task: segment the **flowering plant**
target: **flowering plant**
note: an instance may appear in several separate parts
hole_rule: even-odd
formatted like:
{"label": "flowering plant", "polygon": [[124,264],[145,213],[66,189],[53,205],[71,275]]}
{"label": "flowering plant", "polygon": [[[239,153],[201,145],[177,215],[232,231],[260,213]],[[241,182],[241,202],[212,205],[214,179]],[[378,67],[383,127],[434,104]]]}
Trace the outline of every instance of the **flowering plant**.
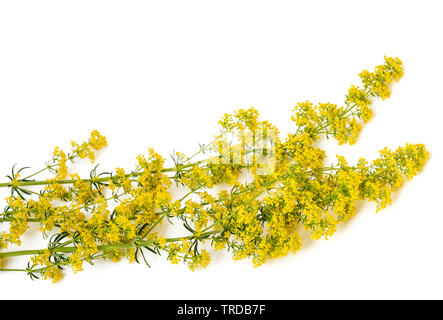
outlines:
{"label": "flowering plant", "polygon": [[[0,251],[0,271],[14,271],[25,272],[33,279],[41,277],[55,281],[61,279],[63,269],[70,268],[75,272],[83,270],[83,265],[99,259],[119,261],[123,256],[132,261],[148,263],[149,254],[164,254],[173,264],[184,262],[191,270],[207,266],[211,260],[208,248],[230,250],[234,259],[250,258],[256,267],[269,259],[294,253],[302,247],[300,232],[307,231],[313,239],[328,238],[334,234],[338,225],[356,214],[356,201],[365,199],[376,202],[377,212],[391,203],[391,194],[422,169],[429,155],[423,144],[408,144],[393,151],[386,148],[380,151],[380,157],[370,162],[362,158],[354,165],[348,164],[344,157],[338,156],[335,164],[325,166],[326,153],[315,144],[322,136],[335,138],[339,144],[355,144],[362,128],[373,116],[371,105],[374,98],[389,98],[391,82],[400,80],[403,74],[402,63],[398,58],[385,57],[384,63],[371,72],[365,70],[360,74],[362,87],[351,86],[346,96],[343,106],[327,103],[312,104],[308,101],[297,104],[291,118],[297,126],[295,131],[282,140],[276,127],[267,121],[260,120],[257,110],[252,108],[225,115],[220,121],[220,132],[211,143],[202,146],[196,154],[189,156],[179,153],[173,155],[174,166],[165,167],[165,159],[152,149],[145,155],[139,155],[134,169],[128,172],[121,168],[101,173],[94,166],[88,178],[81,178],[70,165],[76,161],[85,158],[95,162],[96,152],[107,145],[106,138],[97,131],[93,131],[88,141],[81,143],[71,142],[72,148],[67,154],[57,146],[43,169],[29,174],[23,174],[30,168],[12,169],[8,182],[0,183],[0,187],[9,188],[12,194],[6,199],[6,208],[0,214],[0,221],[8,226],[0,234],[0,249],[7,249],[10,244],[20,245],[22,236],[31,226],[37,225],[43,236],[48,239],[48,246],[42,249],[15,251]],[[184,226],[185,235],[167,238],[156,230],[163,221]],[[31,256],[26,269],[6,269],[3,263],[12,256]],[[172,192],[172,184],[186,188],[186,193],[178,199]],[[52,178],[36,180],[36,176],[49,172]]]}

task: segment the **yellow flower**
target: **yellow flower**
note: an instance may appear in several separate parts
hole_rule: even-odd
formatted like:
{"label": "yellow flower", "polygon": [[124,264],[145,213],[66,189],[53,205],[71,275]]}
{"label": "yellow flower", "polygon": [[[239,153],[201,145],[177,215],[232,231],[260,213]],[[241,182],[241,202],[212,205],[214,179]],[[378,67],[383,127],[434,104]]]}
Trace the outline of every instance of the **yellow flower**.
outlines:
{"label": "yellow flower", "polygon": [[160,236],[157,238],[157,242],[160,247],[164,247],[166,245],[167,241],[167,239]]}
{"label": "yellow flower", "polygon": [[82,246],[79,246],[75,252],[70,255],[69,261],[74,272],[75,273],[83,270],[83,260],[84,250]]}
{"label": "yellow flower", "polygon": [[50,258],[51,254],[48,248],[42,253],[40,254],[30,258],[32,265],[33,268],[39,265],[42,266],[47,266],[51,265]]}
{"label": "yellow flower", "polygon": [[67,164],[66,166],[67,157],[65,153],[58,147],[56,147],[53,153],[54,159],[57,164],[57,174],[55,178],[55,180],[62,180],[66,178],[68,171]]}
{"label": "yellow flower", "polygon": [[402,63],[400,59],[396,58],[389,58],[385,56],[385,63],[376,67],[374,72],[370,72],[365,70],[360,74],[363,84],[364,88],[368,90],[372,95],[380,97],[384,100],[389,97],[391,93],[389,87],[393,80],[398,81],[402,77],[403,73]]}
{"label": "yellow flower", "polygon": [[61,270],[56,266],[50,266],[52,267],[48,267],[44,272],[43,277],[44,280],[51,279],[53,283],[55,283],[61,280],[63,276]]}
{"label": "yellow flower", "polygon": [[91,148],[95,150],[99,150],[107,146],[107,142],[106,137],[102,136],[99,131],[95,130],[94,129],[91,133],[91,135],[89,141],[89,145]]}
{"label": "yellow flower", "polygon": [[202,268],[206,268],[209,264],[211,262],[211,258],[209,253],[204,249],[201,252],[201,260],[200,264]]}
{"label": "yellow flower", "polygon": [[132,188],[132,184],[131,182],[126,175],[124,169],[120,168],[116,168],[116,176],[119,180],[119,185],[121,185],[125,191],[125,192],[129,192]]}
{"label": "yellow flower", "polygon": [[106,138],[100,134],[97,130],[91,132],[89,140],[79,145],[76,141],[71,141],[73,153],[83,159],[84,158],[88,157],[92,163],[95,161],[95,151],[96,151],[106,146],[107,144]]}

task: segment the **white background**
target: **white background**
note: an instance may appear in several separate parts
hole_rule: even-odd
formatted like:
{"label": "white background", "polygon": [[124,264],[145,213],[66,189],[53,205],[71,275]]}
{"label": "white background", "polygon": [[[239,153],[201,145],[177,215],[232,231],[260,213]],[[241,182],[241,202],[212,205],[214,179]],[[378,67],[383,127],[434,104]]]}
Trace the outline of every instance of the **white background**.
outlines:
{"label": "white background", "polygon": [[[91,1],[0,1],[0,175],[6,175],[14,163],[41,168],[56,144],[68,148],[71,138],[82,142],[94,128],[100,130],[109,139],[109,147],[97,159],[103,169],[132,168],[137,155],[151,146],[166,157],[175,149],[191,154],[202,143],[208,142],[217,131],[217,122],[223,113],[254,106],[285,134],[295,129],[289,118],[298,101],[342,103],[348,86],[359,83],[358,72],[382,63],[384,55],[401,57],[405,66],[405,77],[394,87],[391,99],[375,102],[375,117],[364,129],[355,146],[338,146],[332,141],[328,142],[330,160],[338,152],[354,162],[360,155],[372,160],[383,147],[395,148],[408,142],[426,144],[432,156],[423,172],[411,181],[396,195],[392,206],[376,214],[374,205],[365,203],[356,217],[341,227],[332,239],[306,243],[298,253],[254,269],[249,261],[234,262],[227,254],[216,253],[212,264],[205,270],[192,272],[183,266],[173,266],[162,257],[151,259],[152,268],[130,263],[99,263],[73,276],[69,270],[63,281],[55,285],[45,281],[32,281],[23,274],[0,273],[0,298],[133,298],[137,299],[246,298],[256,299],[339,298],[443,298],[442,209],[442,70],[442,1],[434,1]],[[31,232],[23,248],[41,246],[36,233]],[[25,260],[13,259],[7,266],[25,266]]]}

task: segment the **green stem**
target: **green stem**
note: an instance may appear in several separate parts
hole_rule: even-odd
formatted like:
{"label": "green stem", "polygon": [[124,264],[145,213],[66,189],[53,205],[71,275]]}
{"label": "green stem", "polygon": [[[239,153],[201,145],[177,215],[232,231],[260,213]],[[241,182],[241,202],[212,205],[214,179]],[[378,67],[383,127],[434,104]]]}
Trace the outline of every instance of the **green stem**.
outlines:
{"label": "green stem", "polygon": [[24,269],[0,269],[0,271],[9,272],[28,272],[28,270]]}
{"label": "green stem", "polygon": [[[15,184],[11,182],[0,183],[0,187],[8,187],[15,186],[13,187],[28,186],[46,185],[57,184],[72,184],[79,180],[70,179],[61,180],[49,181],[45,180],[31,181],[19,181]],[[175,167],[167,168],[160,171],[161,172],[174,172],[178,170],[185,169],[202,163],[207,160],[203,160],[185,165],[180,165]],[[111,180],[111,177],[101,177],[103,178],[89,179],[80,179],[80,181],[84,181],[105,182]],[[130,177],[136,177],[141,176],[144,172],[137,172],[124,175],[129,178]],[[155,173],[158,171],[151,171],[151,173]]]}
{"label": "green stem", "polygon": [[[150,246],[156,243],[156,240],[150,240],[146,241],[131,242],[119,244],[114,244],[98,246],[98,250],[101,251],[113,250],[128,249],[138,247],[143,247]],[[26,250],[6,252],[0,252],[0,257],[6,258],[7,257],[11,257],[27,255],[35,255],[44,253],[46,249],[40,249],[36,250]],[[75,247],[57,247],[49,250],[55,253],[71,253],[78,249]],[[166,239],[166,242],[177,242],[189,239],[195,238],[195,235],[181,237],[171,238]],[[199,237],[206,237],[220,232],[215,230],[214,231],[206,232]]]}
{"label": "green stem", "polygon": [[28,179],[37,175],[51,168],[57,166],[55,165],[49,165],[42,169],[22,179],[24,180],[28,180]]}

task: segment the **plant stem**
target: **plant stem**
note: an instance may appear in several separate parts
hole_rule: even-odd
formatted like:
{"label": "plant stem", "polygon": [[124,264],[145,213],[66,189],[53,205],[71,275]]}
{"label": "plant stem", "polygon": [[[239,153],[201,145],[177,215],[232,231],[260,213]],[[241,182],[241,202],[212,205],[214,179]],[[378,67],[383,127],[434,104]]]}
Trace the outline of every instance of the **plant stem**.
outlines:
{"label": "plant stem", "polygon": [[[49,181],[45,180],[31,181],[19,181],[15,183],[10,182],[0,183],[0,187],[9,187],[13,186],[15,187],[26,186],[47,185],[56,184],[54,183],[61,184],[71,184],[78,180],[70,179],[61,180]],[[185,169],[205,162],[207,160],[203,160],[184,165],[181,165],[169,168],[165,168],[159,172],[174,172],[181,169]],[[79,180],[84,181],[105,182],[111,180],[111,177],[101,177],[103,178],[89,179],[81,179]],[[124,175],[129,178],[130,177],[137,177],[142,175],[142,172],[136,172]],[[152,171],[153,174],[158,171]]]}
{"label": "plant stem", "polygon": [[0,271],[9,272],[28,272],[28,270],[24,269],[0,269]]}
{"label": "plant stem", "polygon": [[[98,246],[99,251],[113,250],[128,249],[138,247],[143,247],[150,246],[155,244],[156,240],[149,240],[145,241],[136,241],[126,243],[118,244],[114,244]],[[0,252],[0,257],[11,257],[27,255],[34,255],[44,253],[46,249],[40,249],[36,250],[26,250],[6,252]],[[50,249],[51,252],[60,253],[69,253],[73,252],[78,249],[75,247],[58,247]],[[176,242],[194,238],[196,236],[193,235],[189,236],[180,237],[172,238],[167,238],[165,242]],[[214,231],[206,232],[199,237],[205,237],[221,232],[215,230]],[[1,272],[4,269],[0,269]]]}

